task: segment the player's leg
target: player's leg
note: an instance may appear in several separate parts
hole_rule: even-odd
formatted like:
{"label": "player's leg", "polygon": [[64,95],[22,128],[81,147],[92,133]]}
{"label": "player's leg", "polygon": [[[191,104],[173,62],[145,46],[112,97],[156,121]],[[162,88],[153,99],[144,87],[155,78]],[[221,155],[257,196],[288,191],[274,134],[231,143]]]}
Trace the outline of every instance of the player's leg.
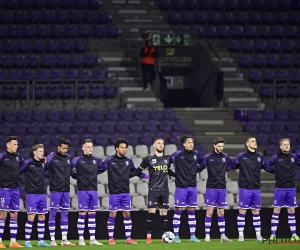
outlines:
{"label": "player's leg", "polygon": [[186,207],[186,196],[187,194],[185,188],[182,188],[176,187],[174,197],[174,204],[175,208],[173,220],[173,228],[175,237],[175,241],[176,243],[180,243],[179,233],[180,223],[182,212],[184,207]]}
{"label": "player's leg", "polygon": [[11,202],[11,197],[9,191],[3,188],[0,188],[0,205],[1,209],[0,214],[0,248],[5,248],[5,246],[2,242],[2,239],[5,227],[5,222],[9,211],[9,207]]}
{"label": "player's leg", "polygon": [[36,215],[38,212],[37,208],[38,204],[38,199],[36,195],[30,194],[26,194],[26,201],[27,217],[27,221],[25,225],[25,247],[32,247],[30,241],[32,230],[33,223]]}
{"label": "player's leg", "polygon": [[121,194],[120,197],[120,206],[123,211],[123,213],[124,221],[123,221],[125,229],[126,244],[136,244],[138,243],[131,239],[132,225],[131,216],[130,218],[131,204],[131,198],[130,193],[125,193],[127,194]]}
{"label": "player's leg", "polygon": [[52,192],[51,190],[50,195],[50,211],[49,216],[48,225],[50,236],[51,242],[51,246],[57,246],[57,244],[55,239],[55,235],[56,225],[55,220],[59,207],[60,209],[61,192]]}
{"label": "player's leg", "polygon": [[251,200],[251,197],[250,190],[239,188],[239,200],[238,204],[239,208],[239,211],[237,219],[237,223],[239,235],[238,241],[244,241],[244,234],[245,220],[245,216]]}
{"label": "player's leg", "polygon": [[90,235],[90,245],[104,245],[95,239],[96,225],[96,211],[100,210],[99,209],[99,202],[98,195],[97,191],[88,191],[89,198],[89,202],[88,209],[89,209],[88,216],[88,227]]}
{"label": "player's leg", "polygon": [[148,65],[149,70],[148,68],[149,75],[148,82],[152,87],[154,81],[156,77],[155,70],[155,65]]}
{"label": "player's leg", "polygon": [[217,206],[218,224],[220,232],[220,241],[223,242],[232,242],[225,234],[225,223],[224,212],[224,208],[227,207],[226,190],[227,189],[221,189],[217,190]]}
{"label": "player's leg", "polygon": [[82,246],[86,245],[85,241],[84,240],[84,236],[85,222],[86,214],[88,210],[88,200],[87,191],[83,191],[79,190],[78,193],[78,207],[79,213],[78,218],[77,225],[79,240],[79,245]]}
{"label": "player's leg", "polygon": [[159,200],[160,213],[161,229],[161,235],[163,235],[167,230],[168,232],[168,219],[167,214],[169,207],[169,192],[167,191],[165,192],[161,192],[161,194]]}
{"label": "player's leg", "polygon": [[276,238],[276,233],[279,221],[279,216],[281,209],[281,207],[285,206],[285,191],[275,188],[274,192],[273,205],[273,212],[271,222],[271,233],[270,240],[274,241]]}
{"label": "player's leg", "polygon": [[261,220],[260,216],[261,200],[261,195],[260,190],[252,190],[252,198],[250,206],[252,208],[253,220],[253,225],[255,229],[256,234],[256,238],[258,241],[262,241],[263,239],[261,235]]}
{"label": "player's leg", "polygon": [[153,221],[156,211],[156,209],[158,206],[159,199],[157,193],[160,193],[158,192],[154,192],[149,190],[148,195],[148,209],[147,226],[147,234],[146,243],[148,244],[152,243],[152,235],[153,225]]}
{"label": "player's leg", "polygon": [[296,196],[295,188],[291,188],[290,190],[286,191],[286,204],[288,208],[287,210],[288,212],[288,222],[290,227],[291,233],[292,236],[291,241],[295,241],[295,240],[299,241],[300,239],[298,235],[296,233],[296,225],[295,208],[297,207]]}
{"label": "player's leg", "polygon": [[197,196],[197,188],[195,187],[189,187],[188,189],[186,202],[188,214],[188,222],[190,230],[190,242],[200,242],[200,241],[195,235],[196,227],[196,223],[195,210],[198,205]]}
{"label": "player's leg", "polygon": [[204,205],[208,207],[207,208],[205,220],[205,242],[210,242],[210,234],[211,224],[214,208],[216,205],[216,193],[214,189],[210,189],[208,188],[207,187],[205,196]]}
{"label": "player's leg", "polygon": [[10,236],[11,240],[10,244],[10,248],[23,248],[23,246],[22,246],[16,242],[16,238],[18,229],[18,215],[20,204],[20,197],[19,188],[15,188],[17,189],[11,189],[10,192],[11,201],[10,206]]}
{"label": "player's leg", "polygon": [[109,243],[110,245],[114,245],[116,244],[114,240],[114,239],[115,219],[117,214],[117,212],[120,208],[119,194],[110,194],[109,197],[109,215],[107,223],[108,234],[109,238]]}
{"label": "player's leg", "polygon": [[47,199],[46,194],[41,194],[39,195],[35,195],[37,196],[39,201],[38,204],[37,208],[38,216],[37,233],[38,231],[38,246],[41,247],[49,247],[52,245],[50,244],[49,244],[44,241],[45,225],[45,214],[49,213],[48,212],[47,207]]}
{"label": "player's leg", "polygon": [[73,243],[69,241],[68,241],[67,237],[68,231],[68,211],[70,208],[70,193],[68,192],[62,192],[62,194],[60,202],[60,212],[61,216],[60,225],[61,229],[62,239],[61,245],[64,246],[75,246],[77,245]]}

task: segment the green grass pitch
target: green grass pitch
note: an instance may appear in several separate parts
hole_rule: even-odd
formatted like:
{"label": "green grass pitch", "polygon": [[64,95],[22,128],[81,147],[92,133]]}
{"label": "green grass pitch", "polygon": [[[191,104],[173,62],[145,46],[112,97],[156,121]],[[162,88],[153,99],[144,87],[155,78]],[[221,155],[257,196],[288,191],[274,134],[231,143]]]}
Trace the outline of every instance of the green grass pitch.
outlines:
{"label": "green grass pitch", "polygon": [[[214,238],[211,242],[205,242],[201,238],[201,243],[191,243],[186,239],[181,239],[182,243],[161,244],[159,240],[153,240],[152,244],[146,244],[145,239],[137,240],[138,244],[136,245],[129,245],[125,244],[125,240],[116,240],[117,245],[108,245],[108,240],[99,239],[99,243],[100,242],[105,244],[102,246],[77,246],[73,248],[89,250],[97,248],[102,249],[111,249],[115,250],[122,249],[134,250],[132,249],[141,250],[152,250],[159,249],[174,250],[178,249],[178,250],[207,249],[238,250],[243,249],[247,250],[272,249],[286,249],[291,250],[296,249],[300,250],[300,244],[270,244],[266,241],[263,245],[262,242],[259,242],[254,239],[247,239],[243,242],[238,242],[237,239],[233,239],[233,242],[228,242],[224,243]],[[37,248],[37,241],[31,241],[33,248]],[[66,247],[57,246],[59,247],[55,247],[55,250],[66,249]],[[24,244],[24,241],[18,239],[18,243]],[[78,244],[78,240],[69,240],[72,242]],[[2,242],[8,247],[9,241]],[[61,240],[57,240],[57,243],[60,244]],[[89,240],[86,240],[87,245],[88,244]],[[47,243],[51,243],[48,240]],[[72,248],[71,246],[67,248]]]}

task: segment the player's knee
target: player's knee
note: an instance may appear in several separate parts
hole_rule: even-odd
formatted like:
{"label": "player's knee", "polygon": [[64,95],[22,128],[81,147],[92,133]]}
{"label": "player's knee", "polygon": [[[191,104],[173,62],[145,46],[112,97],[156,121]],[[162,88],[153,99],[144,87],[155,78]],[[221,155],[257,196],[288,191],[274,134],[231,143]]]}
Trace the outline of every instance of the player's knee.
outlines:
{"label": "player's knee", "polygon": [[[287,209],[288,213],[295,213],[295,208],[289,208]],[[280,210],[279,209],[279,211],[280,211]],[[278,213],[279,213],[279,212],[278,211]]]}
{"label": "player's knee", "polygon": [[45,215],[43,214],[39,214],[38,216],[38,220],[43,220],[41,221],[45,220]]}
{"label": "player's knee", "polygon": [[[17,220],[18,218],[18,212],[10,212],[10,218],[13,220]],[[7,217],[7,212],[6,215]],[[6,217],[5,216],[5,218],[6,218]]]}
{"label": "player's knee", "polygon": [[217,209],[217,212],[218,216],[224,216],[224,209]]}
{"label": "player's knee", "polygon": [[7,217],[7,211],[0,211],[0,218],[5,220]]}
{"label": "player's knee", "polygon": [[125,218],[129,218],[130,216],[130,212],[128,211],[123,211],[123,217]]}

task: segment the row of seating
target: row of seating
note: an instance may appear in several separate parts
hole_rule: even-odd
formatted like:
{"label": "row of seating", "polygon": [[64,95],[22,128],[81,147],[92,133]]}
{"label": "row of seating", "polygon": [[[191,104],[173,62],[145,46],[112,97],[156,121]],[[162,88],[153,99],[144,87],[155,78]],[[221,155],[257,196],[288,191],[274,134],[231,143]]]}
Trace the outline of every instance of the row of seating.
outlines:
{"label": "row of seating", "polygon": [[233,0],[216,0],[212,1],[204,0],[158,0],[158,8],[165,10],[171,9],[180,10],[186,9],[188,10],[203,9],[207,10],[211,9],[215,11],[216,10],[239,10],[248,11],[259,10],[263,11],[268,10],[283,10],[296,9],[300,8],[300,2],[293,0],[237,0],[239,1]]}
{"label": "row of seating", "polygon": [[275,70],[271,69],[261,69],[253,68],[248,70],[248,77],[249,81],[255,83],[263,81],[266,82],[272,82],[275,80],[286,80],[290,79],[295,80],[300,80],[300,69],[289,69],[291,70],[283,69],[279,69]]}
{"label": "row of seating", "polygon": [[[257,141],[259,145],[267,146],[274,145],[278,147],[278,146],[280,139],[285,138],[289,138],[293,149],[295,146],[297,150],[297,145],[299,144],[300,140],[299,134],[295,133],[274,133],[270,134],[262,132],[260,133],[256,133],[258,132],[254,127],[254,131],[250,133],[252,133],[255,134]],[[247,130],[249,127],[248,125]],[[271,155],[273,155],[272,152]]]}
{"label": "row of seating", "polygon": [[247,121],[244,126],[245,130],[246,131],[251,133],[259,131],[266,133],[271,133],[275,132],[282,133],[299,133],[300,129],[299,126],[299,122],[293,121],[287,122],[285,127],[284,122],[280,121],[272,121],[274,122],[266,121],[261,121],[258,123],[254,121]]}
{"label": "row of seating", "polygon": [[294,121],[300,121],[300,110],[298,109],[287,111],[289,110],[278,110],[274,111],[269,109],[266,109],[262,111],[261,112],[257,110],[246,110],[248,111],[242,110],[236,110],[234,113],[234,119],[241,121],[259,121],[263,120],[268,121],[274,121],[278,120],[288,122],[291,120]]}
{"label": "row of seating", "polygon": [[33,112],[29,111],[22,111],[18,112],[12,111],[6,111],[0,114],[0,124],[2,120],[3,121],[11,123],[14,123],[19,121],[29,123],[33,121],[38,122],[44,122],[48,121],[55,122],[61,122],[62,120],[68,122],[74,122],[81,121],[85,122],[96,121],[100,121],[102,122],[108,120],[117,122],[126,121],[136,121],[134,120],[146,121],[150,120],[159,121],[165,120],[174,121],[178,120],[176,117],[175,111],[172,109],[165,109],[161,110],[153,108],[154,109],[148,109],[138,108],[136,109],[122,109],[118,110],[116,109],[112,109],[104,111],[99,109],[91,111],[85,110],[80,110],[76,111],[71,110],[57,111],[37,111]]}
{"label": "row of seating", "polygon": [[13,11],[5,9],[0,10],[0,22],[6,24],[13,24],[34,23],[32,24],[41,23],[49,24],[56,23],[107,23],[111,21],[111,17],[106,10],[61,10],[17,10]]}
{"label": "row of seating", "polygon": [[24,38],[22,37],[30,38],[53,38],[51,37],[61,38],[65,37],[76,38],[85,37],[83,38],[94,37],[98,38],[105,37],[109,37],[114,38],[120,35],[118,28],[115,24],[111,23],[105,25],[97,23],[95,25],[83,24],[53,25],[46,25],[42,24],[34,25],[14,25],[10,26],[6,25],[0,25],[0,38]]}
{"label": "row of seating", "polygon": [[11,80],[17,81],[24,80],[22,81],[43,80],[63,80],[61,79],[70,80],[82,79],[87,80],[104,80],[107,78],[106,71],[100,68],[75,68],[59,69],[61,68],[49,69],[40,68],[36,69],[0,69],[0,81]]}
{"label": "row of seating", "polygon": [[0,8],[11,9],[55,9],[59,8],[66,9],[74,8],[79,9],[83,9],[87,8],[90,9],[94,9],[102,7],[102,2],[97,0],[66,0],[62,1],[58,0],[24,0],[20,1],[16,0],[2,0],[4,1],[0,1]]}
{"label": "row of seating", "polygon": [[[299,84],[276,84],[275,91],[276,97],[281,98],[285,97],[292,98],[297,98],[300,94],[299,88]],[[261,84],[259,89],[259,93],[261,97],[265,98],[274,97],[274,88],[273,84]]]}
{"label": "row of seating", "polygon": [[[275,31],[282,33],[282,28],[286,25],[293,27],[297,30],[297,26],[290,26],[291,25],[300,23],[300,19],[297,12],[293,12],[288,15],[284,12],[270,13],[271,15],[263,16],[256,12],[251,12],[247,13],[239,12],[234,13],[226,12],[221,13],[217,12],[181,12],[171,11],[167,13],[167,19],[169,23],[174,24],[238,24],[262,24],[264,28],[268,33],[270,35],[276,36],[280,36],[280,34],[276,35]],[[264,24],[272,25],[271,28]],[[250,29],[245,28],[245,33]],[[247,27],[256,27],[254,26],[244,26]],[[247,33],[252,34],[252,31]],[[260,32],[261,28],[257,31]]]}
{"label": "row of seating", "polygon": [[21,68],[35,68],[39,67],[43,68],[70,67],[95,67],[97,64],[97,58],[90,54],[83,54],[85,55],[73,53],[71,54],[16,54],[10,55],[12,54],[0,54],[0,68],[8,68],[12,67]]}
{"label": "row of seating", "polygon": [[239,55],[238,60],[239,65],[242,67],[300,67],[300,54],[288,54],[284,53],[278,54],[274,54],[270,53],[266,54],[259,54],[253,53],[255,54],[243,54]]}
{"label": "row of seating", "polygon": [[233,52],[243,51],[248,52],[280,52],[291,52],[300,51],[300,40],[280,39],[266,40],[262,39],[259,39],[255,40],[229,40],[228,45],[229,50]]}

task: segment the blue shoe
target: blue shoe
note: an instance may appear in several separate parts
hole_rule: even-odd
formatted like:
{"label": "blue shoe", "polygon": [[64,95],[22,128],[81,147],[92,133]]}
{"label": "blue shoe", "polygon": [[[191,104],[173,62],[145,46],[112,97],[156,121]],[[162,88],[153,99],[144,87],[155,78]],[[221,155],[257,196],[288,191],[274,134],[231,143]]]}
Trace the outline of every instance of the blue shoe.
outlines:
{"label": "blue shoe", "polygon": [[181,241],[179,237],[180,236],[175,236],[174,242],[177,243],[181,243]]}
{"label": "blue shoe", "polygon": [[195,236],[191,236],[190,238],[190,242],[202,242]]}
{"label": "blue shoe", "polygon": [[50,247],[52,246],[44,241],[39,241],[37,245],[39,247]]}
{"label": "blue shoe", "polygon": [[25,242],[25,247],[28,248],[32,248],[33,247],[31,243],[28,241]]}

